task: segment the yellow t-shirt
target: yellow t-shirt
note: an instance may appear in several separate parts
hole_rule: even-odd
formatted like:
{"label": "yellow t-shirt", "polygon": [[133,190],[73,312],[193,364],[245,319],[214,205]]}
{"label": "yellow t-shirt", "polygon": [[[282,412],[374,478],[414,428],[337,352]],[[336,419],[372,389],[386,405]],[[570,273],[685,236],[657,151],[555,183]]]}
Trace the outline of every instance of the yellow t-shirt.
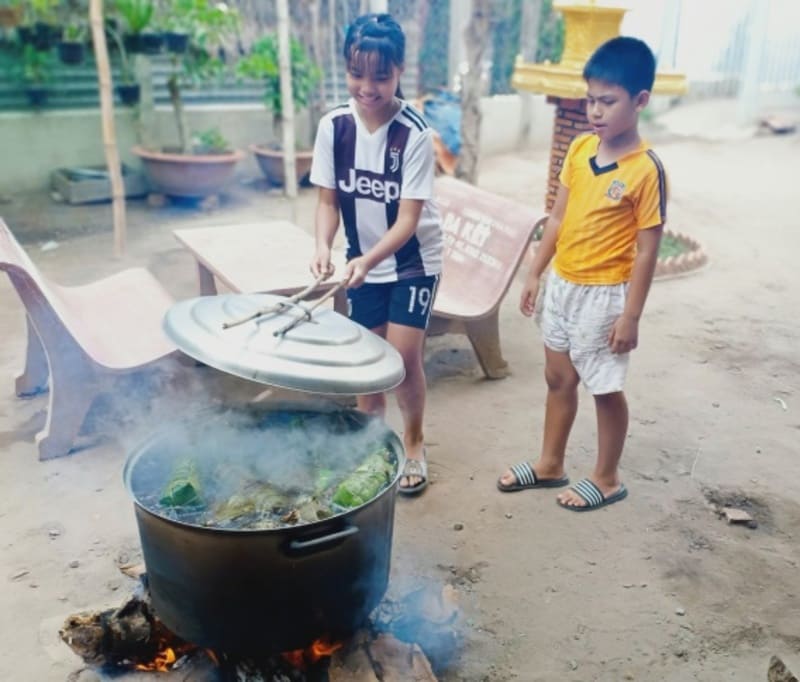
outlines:
{"label": "yellow t-shirt", "polygon": [[644,141],[637,148],[608,166],[598,167],[596,161],[599,139],[595,134],[583,134],[573,140],[564,161],[559,180],[570,190],[567,205],[557,238],[553,268],[564,279],[579,284],[615,284],[629,281],[636,252],[637,231],[658,226],[666,221],[667,184],[665,171],[659,159]]}

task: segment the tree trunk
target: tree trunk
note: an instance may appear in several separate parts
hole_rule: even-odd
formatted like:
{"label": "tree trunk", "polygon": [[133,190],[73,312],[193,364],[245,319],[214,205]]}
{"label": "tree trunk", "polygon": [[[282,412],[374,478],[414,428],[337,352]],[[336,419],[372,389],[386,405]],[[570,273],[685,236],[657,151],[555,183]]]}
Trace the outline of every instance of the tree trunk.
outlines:
{"label": "tree trunk", "polygon": [[[321,0],[305,0],[301,3],[297,2],[293,7],[293,18],[295,34],[305,47],[311,61],[321,66],[324,64],[322,34],[320,17],[321,11]],[[309,92],[308,105],[311,135],[314,135],[325,108],[325,78],[320,78],[317,88]]]}
{"label": "tree trunk", "polygon": [[177,74],[172,73],[167,81],[167,86],[175,117],[181,153],[188,154],[190,151],[190,147],[187,130],[188,130],[185,113],[180,93]]}
{"label": "tree trunk", "polygon": [[277,0],[278,24],[279,61],[281,98],[284,165],[284,188],[286,196],[293,198],[297,196],[297,185],[295,147],[295,118],[291,76],[289,11],[288,0]]}
{"label": "tree trunk", "polygon": [[461,99],[462,116],[461,133],[462,142],[460,159],[456,172],[457,176],[473,184],[477,183],[479,156],[481,115],[480,102],[482,91],[482,65],[485,53],[490,41],[491,4],[490,0],[473,0],[470,20],[464,34],[468,66],[468,71],[463,80]]}
{"label": "tree trunk", "polygon": [[111,75],[103,18],[103,0],[91,0],[89,10],[92,35],[97,70],[101,110],[102,131],[106,162],[111,184],[114,239],[114,256],[120,259],[125,249],[126,227],[125,200],[125,193],[121,170],[121,165],[115,135],[113,97]]}
{"label": "tree trunk", "polygon": [[[538,44],[538,36],[541,20],[542,0],[525,0],[522,4],[522,21],[520,37],[520,53],[524,62],[535,63]],[[519,139],[519,147],[521,148],[527,145],[531,130],[531,119],[533,107],[533,96],[531,92],[521,91],[521,123]]]}

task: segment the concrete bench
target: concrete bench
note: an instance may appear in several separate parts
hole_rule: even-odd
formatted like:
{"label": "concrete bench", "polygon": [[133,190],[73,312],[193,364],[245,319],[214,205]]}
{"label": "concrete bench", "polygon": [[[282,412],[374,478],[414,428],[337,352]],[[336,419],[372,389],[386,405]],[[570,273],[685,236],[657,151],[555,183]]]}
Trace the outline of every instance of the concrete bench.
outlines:
{"label": "concrete bench", "polygon": [[80,286],[64,287],[47,280],[27,255],[3,220],[0,218],[0,270],[6,271],[21,300],[27,315],[27,348],[24,372],[16,379],[16,393],[20,396],[31,396],[49,390],[49,404],[45,428],[35,436],[41,460],[69,454],[94,400],[103,393],[114,392],[118,378],[152,365],[178,351],[162,332],[162,318],[174,301],[149,271],[143,268],[131,268],[97,281]]}
{"label": "concrete bench", "polygon": [[[503,378],[509,371],[501,353],[499,335],[499,307],[529,246],[536,222],[529,207],[449,177],[436,179],[436,198],[442,215],[445,245],[443,274],[433,308],[430,333],[464,333],[469,338],[486,377]],[[312,282],[309,267],[315,241],[308,232],[286,220],[257,223],[174,230],[174,235],[192,254],[197,264],[200,290],[203,295],[216,294],[219,282],[233,292],[268,292],[291,296]],[[334,302],[336,311],[346,313],[345,292],[337,292]],[[338,273],[344,266],[344,253],[335,250],[334,261]],[[335,279],[324,283],[315,293],[320,296],[336,284]]]}

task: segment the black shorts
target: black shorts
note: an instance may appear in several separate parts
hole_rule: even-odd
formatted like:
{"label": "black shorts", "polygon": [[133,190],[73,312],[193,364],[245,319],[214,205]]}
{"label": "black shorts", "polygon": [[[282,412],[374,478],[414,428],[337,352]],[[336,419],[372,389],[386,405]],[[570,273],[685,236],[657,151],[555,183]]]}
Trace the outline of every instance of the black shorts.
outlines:
{"label": "black shorts", "polygon": [[364,283],[360,287],[347,290],[349,318],[370,329],[377,328],[389,322],[422,329],[427,328],[439,279],[438,275],[405,279],[393,282],[381,283]]}

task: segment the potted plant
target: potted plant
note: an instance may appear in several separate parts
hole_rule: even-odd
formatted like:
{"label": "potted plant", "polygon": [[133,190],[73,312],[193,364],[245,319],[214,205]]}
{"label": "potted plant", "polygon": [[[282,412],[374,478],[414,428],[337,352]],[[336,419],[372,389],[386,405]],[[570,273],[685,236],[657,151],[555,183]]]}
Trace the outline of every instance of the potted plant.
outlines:
{"label": "potted plant", "polygon": [[53,80],[53,55],[48,51],[37,50],[33,44],[24,44],[22,51],[22,59],[17,71],[17,77],[23,84],[25,91],[32,106],[37,107],[41,106],[46,102],[49,92],[48,84]]}
{"label": "potted plant", "polygon": [[[282,139],[283,111],[278,60],[278,40],[276,35],[269,35],[261,38],[254,43],[248,55],[240,59],[237,65],[237,73],[240,77],[261,81],[264,85],[264,104],[273,115],[273,143],[252,145],[250,149],[254,154],[265,177],[273,184],[283,185],[284,181]],[[321,75],[320,69],[310,59],[302,43],[294,38],[290,39],[290,59],[294,109],[299,110],[307,106],[312,90],[316,87]],[[296,150],[296,167],[299,182],[310,172],[312,156],[310,145],[297,145],[301,147]]]}
{"label": "potted plant", "polygon": [[57,8],[60,0],[30,0],[22,5],[30,10],[30,19],[32,23],[32,41],[35,47],[40,51],[48,50],[56,45],[61,36],[62,30],[58,23]]}
{"label": "potted plant", "polygon": [[58,52],[60,60],[66,64],[79,64],[83,62],[85,51],[85,46],[88,30],[85,20],[76,16],[72,16],[64,28],[61,41],[58,45]]}
{"label": "potted plant", "polygon": [[[236,165],[244,156],[240,150],[232,150],[228,144],[195,144],[187,124],[181,91],[185,84],[207,82],[224,71],[225,65],[217,56],[218,48],[225,38],[234,37],[239,24],[239,14],[222,3],[209,0],[188,0],[169,4],[169,12],[187,28],[189,38],[186,52],[171,54],[171,66],[167,84],[178,136],[177,144],[155,149],[147,149],[141,146],[135,146],[132,152],[142,160],[145,171],[156,189],[167,195],[194,197],[203,197],[218,193],[232,176]],[[206,143],[211,138],[206,134]]]}
{"label": "potted plant", "polygon": [[136,80],[135,73],[131,63],[123,40],[115,26],[107,22],[106,27],[106,34],[111,37],[116,45],[120,60],[120,82],[114,87],[122,104],[128,106],[132,106],[140,102],[141,90],[140,84]]}
{"label": "potted plant", "polygon": [[125,26],[123,40],[126,50],[130,53],[136,53],[155,54],[161,51],[163,44],[163,34],[149,29],[153,27],[156,6],[153,0],[116,0],[115,5],[116,10],[122,19]]}

